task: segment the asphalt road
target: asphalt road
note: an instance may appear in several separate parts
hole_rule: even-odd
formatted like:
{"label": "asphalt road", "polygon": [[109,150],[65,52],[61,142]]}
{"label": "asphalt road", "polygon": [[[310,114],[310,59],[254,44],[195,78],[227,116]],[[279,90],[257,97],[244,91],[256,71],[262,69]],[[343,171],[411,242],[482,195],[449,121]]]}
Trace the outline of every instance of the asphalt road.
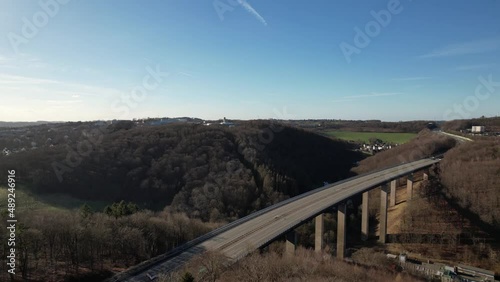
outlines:
{"label": "asphalt road", "polygon": [[142,267],[138,270],[116,276],[108,281],[125,281],[132,282],[153,281],[158,274],[170,272],[181,267],[194,256],[208,250],[217,251],[234,261],[263,246],[295,227],[300,225],[333,206],[355,195],[377,187],[386,182],[430,166],[440,161],[439,159],[424,159],[418,161],[389,168],[322,187],[303,195],[290,199],[283,203],[265,210],[256,215],[241,220],[236,224],[232,224],[211,236],[194,245],[183,249],[165,259],[161,260],[150,266]]}
{"label": "asphalt road", "polygon": [[458,141],[459,143],[472,142],[473,140],[469,138],[458,135],[453,134],[442,131],[435,131],[439,134],[445,135],[454,139]]}

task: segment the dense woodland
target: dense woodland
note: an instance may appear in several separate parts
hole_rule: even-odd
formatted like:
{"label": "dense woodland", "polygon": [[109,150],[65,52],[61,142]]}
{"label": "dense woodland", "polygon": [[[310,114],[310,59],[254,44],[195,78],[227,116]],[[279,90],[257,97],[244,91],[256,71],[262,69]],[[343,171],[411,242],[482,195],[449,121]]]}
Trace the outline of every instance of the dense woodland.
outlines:
{"label": "dense woodland", "polygon": [[[160,126],[139,126],[132,122],[120,122],[105,126],[88,123],[70,123],[55,125],[47,125],[0,131],[0,145],[17,151],[0,157],[1,172],[15,168],[19,189],[27,189],[37,194],[64,193],[83,199],[116,202],[101,211],[94,211],[86,204],[78,211],[60,211],[56,210],[28,211],[18,214],[22,226],[17,237],[21,242],[18,274],[43,281],[81,279],[87,275],[91,281],[110,275],[109,269],[119,270],[165,252],[214,228],[218,225],[279,201],[322,185],[324,181],[332,182],[352,175],[351,168],[362,156],[353,150],[349,143],[334,140],[299,129],[269,123],[251,122],[234,127],[210,126],[195,124],[176,124]],[[160,210],[168,204],[168,212],[137,211],[145,208]],[[6,230],[1,230],[0,236],[8,236]],[[4,245],[3,254],[8,251]]]}
{"label": "dense woodland", "polygon": [[[163,253],[179,245],[204,234],[218,226],[212,223],[204,223],[200,220],[190,219],[185,215],[165,210],[160,212],[142,211],[126,216],[107,215],[83,208],[75,211],[59,210],[47,210],[29,211],[17,214],[19,221],[16,237],[16,249],[17,261],[16,278],[20,278],[43,282],[54,281],[99,281],[112,275],[111,270],[121,270]],[[10,254],[8,245],[3,243],[1,248],[0,281],[9,281],[6,257]],[[6,243],[9,235],[7,228],[1,228],[0,233],[0,240]],[[8,217],[3,212],[0,219],[5,222]]]}
{"label": "dense woodland", "polygon": [[195,124],[176,124],[161,126],[136,126],[131,122],[121,122],[105,127],[97,127],[88,123],[63,124],[55,127],[45,126],[31,128],[26,133],[14,138],[6,133],[0,142],[0,147],[14,147],[16,142],[33,142],[39,144],[51,144],[0,157],[0,169],[3,179],[7,169],[16,169],[20,181],[36,193],[65,193],[81,199],[113,201],[131,201],[144,208],[161,209],[167,204],[177,211],[185,212],[191,217],[207,220],[235,219],[287,198],[320,186],[326,181],[332,182],[352,175],[350,169],[354,163],[362,158],[360,154],[351,150],[351,145],[345,142],[332,140],[303,130],[269,123],[251,122],[234,127],[206,126]]}
{"label": "dense woodland", "polygon": [[457,203],[460,207],[469,211],[478,216],[478,219],[489,225],[497,231],[500,231],[500,138],[492,137],[488,140],[477,140],[473,142],[468,142],[449,151],[445,156],[440,166],[440,177],[446,194]]}
{"label": "dense woodland", "polygon": [[[363,249],[354,254],[352,264],[334,258],[328,253],[317,253],[312,250],[299,248],[294,256],[283,255],[283,244],[275,244],[265,254],[253,253],[230,267],[224,266],[225,258],[218,253],[207,253],[195,259],[184,269],[175,274],[161,276],[158,282],[184,281],[225,282],[239,281],[244,282],[264,282],[311,281],[324,282],[328,281],[359,282],[371,281],[376,282],[397,281],[414,282],[423,280],[405,273],[401,273],[394,263],[388,260],[384,254],[378,253]],[[200,267],[204,270],[199,271]]]}

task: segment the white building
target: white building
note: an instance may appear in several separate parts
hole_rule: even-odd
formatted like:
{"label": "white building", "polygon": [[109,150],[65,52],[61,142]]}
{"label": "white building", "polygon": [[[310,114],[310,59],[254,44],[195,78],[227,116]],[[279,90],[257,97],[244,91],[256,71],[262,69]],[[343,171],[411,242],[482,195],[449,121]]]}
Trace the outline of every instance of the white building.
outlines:
{"label": "white building", "polygon": [[483,133],[485,131],[485,127],[483,126],[472,126],[471,132],[474,133]]}
{"label": "white building", "polygon": [[222,122],[219,124],[231,127],[235,125],[234,124],[233,122],[229,122],[226,118],[227,117],[224,117]]}

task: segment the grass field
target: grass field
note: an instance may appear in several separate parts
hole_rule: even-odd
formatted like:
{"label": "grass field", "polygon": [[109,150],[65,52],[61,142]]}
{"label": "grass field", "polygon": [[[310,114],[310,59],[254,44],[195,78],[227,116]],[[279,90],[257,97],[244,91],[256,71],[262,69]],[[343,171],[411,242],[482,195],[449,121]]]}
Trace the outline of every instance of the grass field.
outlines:
{"label": "grass field", "polygon": [[[60,194],[40,195],[36,195],[26,191],[21,187],[17,187],[15,191],[16,197],[16,211],[22,212],[25,211],[49,210],[78,209],[86,202],[94,211],[101,211],[110,203],[102,202],[96,202],[80,200],[67,195]],[[7,196],[8,194],[7,187],[0,186],[0,207],[5,207],[7,204]]]}
{"label": "grass field", "polygon": [[393,143],[402,144],[407,142],[416,136],[418,134],[412,133],[398,133],[376,132],[361,132],[339,131],[328,131],[325,133],[329,136],[332,136],[344,140],[353,141],[367,143],[369,142],[370,138],[375,138],[389,143]]}

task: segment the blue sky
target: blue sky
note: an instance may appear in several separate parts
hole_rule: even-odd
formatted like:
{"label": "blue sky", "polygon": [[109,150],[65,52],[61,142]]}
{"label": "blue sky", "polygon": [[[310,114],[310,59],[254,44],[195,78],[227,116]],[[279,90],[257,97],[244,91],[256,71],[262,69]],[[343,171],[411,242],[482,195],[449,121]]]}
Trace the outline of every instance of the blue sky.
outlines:
{"label": "blue sky", "polygon": [[326,118],[331,119],[379,119],[392,121],[422,119],[451,119],[498,115],[500,106],[500,1],[492,0],[473,1],[389,0],[372,1],[328,0],[305,1],[285,0],[219,0],[211,1],[159,0],[140,1],[122,0],[2,0],[0,4],[0,91],[0,120],[20,121],[39,120],[95,120],[99,119],[188,116],[212,119],[224,117],[239,119],[273,118],[284,119]]}

